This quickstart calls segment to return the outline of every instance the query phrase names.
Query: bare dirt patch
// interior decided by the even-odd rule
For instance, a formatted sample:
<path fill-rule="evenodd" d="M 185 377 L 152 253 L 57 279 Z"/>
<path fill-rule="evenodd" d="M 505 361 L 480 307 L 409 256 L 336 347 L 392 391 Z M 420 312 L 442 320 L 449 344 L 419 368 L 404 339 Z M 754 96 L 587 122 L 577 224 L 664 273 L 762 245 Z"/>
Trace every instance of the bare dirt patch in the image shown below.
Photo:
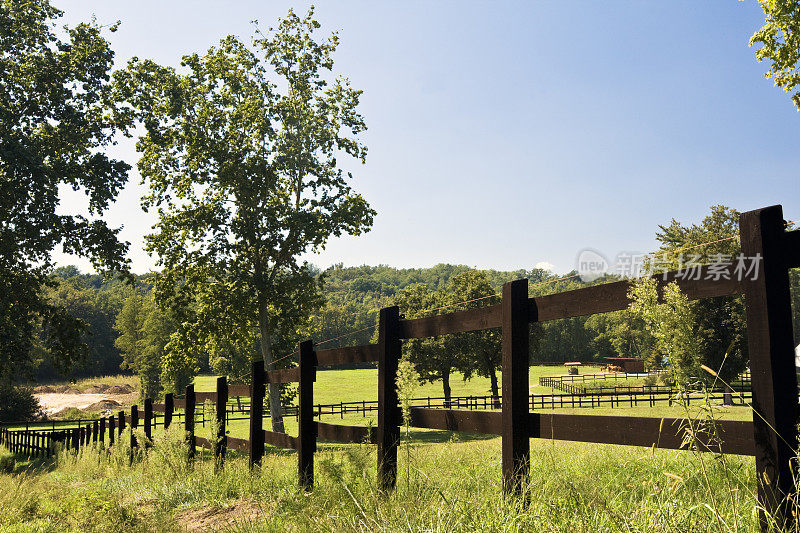
<path fill-rule="evenodd" d="M 209 506 L 183 511 L 177 514 L 176 519 L 181 529 L 188 532 L 211 531 L 237 526 L 251 525 L 264 516 L 264 509 L 258 503 L 247 500 L 240 500 L 224 508 Z"/>
<path fill-rule="evenodd" d="M 68 392 L 66 393 L 38 393 L 34 395 L 40 402 L 47 415 L 52 415 L 70 408 L 75 408 L 88 411 L 93 410 L 102 410 L 108 408 L 112 405 L 115 407 L 125 405 L 129 405 L 135 402 L 138 396 L 136 393 L 121 394 L 103 393 L 93 393 Z M 114 402 L 109 407 L 105 407 L 102 402 Z"/>

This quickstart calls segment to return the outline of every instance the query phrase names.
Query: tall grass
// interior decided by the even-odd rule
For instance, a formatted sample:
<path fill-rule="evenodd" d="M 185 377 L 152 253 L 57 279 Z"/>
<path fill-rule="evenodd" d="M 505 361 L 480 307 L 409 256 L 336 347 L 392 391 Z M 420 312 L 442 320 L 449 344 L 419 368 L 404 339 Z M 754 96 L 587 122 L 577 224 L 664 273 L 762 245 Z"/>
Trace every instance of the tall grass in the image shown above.
<path fill-rule="evenodd" d="M 712 459 L 687 452 L 533 440 L 528 500 L 503 497 L 500 479 L 500 439 L 475 439 L 462 433 L 457 441 L 447 432 L 435 433 L 443 442 L 416 442 L 412 470 L 400 455 L 400 475 L 409 480 L 388 496 L 376 490 L 374 447 L 367 445 L 321 445 L 316 458 L 316 486 L 310 495 L 298 489 L 296 454 L 276 450 L 267 454 L 259 472 L 249 472 L 246 458 L 231 452 L 223 470 L 216 468 L 210 453 L 204 450 L 193 463 L 187 460 L 181 431 L 176 428 L 158 436 L 148 453 L 136 452 L 130 465 L 129 437 L 110 450 L 89 447 L 78 453 L 61 451 L 53 463 L 18 464 L 14 474 L 0 476 L 0 531 L 47 531 L 55 529 L 81 531 L 174 531 L 186 525 L 185 509 L 205 508 L 222 509 L 248 501 L 247 513 L 233 521 L 222 511 L 218 528 L 236 531 L 563 531 L 580 532 L 615 531 L 756 531 L 757 527 L 753 459 L 728 455 L 725 465 Z"/>

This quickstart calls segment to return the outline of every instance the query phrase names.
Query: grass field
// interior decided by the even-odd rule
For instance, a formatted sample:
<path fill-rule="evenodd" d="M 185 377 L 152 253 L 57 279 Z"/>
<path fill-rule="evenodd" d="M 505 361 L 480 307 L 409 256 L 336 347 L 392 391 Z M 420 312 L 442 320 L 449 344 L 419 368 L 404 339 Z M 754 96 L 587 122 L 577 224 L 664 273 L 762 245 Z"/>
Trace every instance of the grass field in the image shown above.
<path fill-rule="evenodd" d="M 178 431 L 169 436 L 160 436 L 151 452 L 130 465 L 128 451 L 120 446 L 109 455 L 87 449 L 77 457 L 63 452 L 54 465 L 17 463 L 12 474 L 0 475 L 0 531 L 175 531 L 188 530 L 251 531 L 568 531 L 573 532 L 624 531 L 756 531 L 753 459 L 736 456 L 715 457 L 684 452 L 590 444 L 532 440 L 531 476 L 527 500 L 503 497 L 500 480 L 500 439 L 437 431 L 431 438 L 414 438 L 400 449 L 398 488 L 392 495 L 375 491 L 375 451 L 371 445 L 321 445 L 316 457 L 316 486 L 311 494 L 296 489 L 296 456 L 291 452 L 270 451 L 259 474 L 248 473 L 245 459 L 232 452 L 223 470 L 217 470 L 205 452 L 193 465 L 186 465 Z M 9 458 L 0 458 L 0 463 L 9 468 Z"/>
<path fill-rule="evenodd" d="M 131 465 L 129 449 L 119 445 L 109 453 L 86 448 L 77 456 L 62 451 L 51 463 L 32 462 L 0 454 L 0 518 L 0 532 L 37 531 L 537 531 L 601 532 L 757 531 L 753 458 L 610 445 L 531 439 L 531 480 L 524 499 L 504 498 L 501 486 L 500 437 L 412 428 L 401 444 L 398 489 L 389 495 L 375 490 L 375 446 L 319 442 L 316 457 L 316 483 L 313 493 L 298 491 L 296 453 L 269 447 L 261 471 L 249 473 L 245 457 L 231 450 L 223 470 L 216 469 L 207 451 L 200 451 L 196 462 L 188 465 L 178 425 L 167 434 L 157 428 L 155 445 L 146 455 L 139 452 Z M 319 371 L 315 388 L 315 404 L 376 399 L 377 370 Z M 681 407 L 655 406 L 558 409 L 545 412 L 682 418 L 688 414 Z M 453 396 L 487 394 L 488 380 L 478 378 L 468 381 L 453 379 Z M 750 408 L 713 406 L 716 418 L 751 419 Z M 375 412 L 365 417 L 349 413 L 344 419 L 326 418 L 328 422 L 358 425 L 375 424 Z M 247 438 L 248 420 L 232 420 L 227 428 L 231 436 Z M 564 373 L 561 367 L 531 367 L 531 384 L 538 383 L 538 376 Z M 440 383 L 419 386 L 414 397 L 441 396 Z M 197 376 L 196 390 L 214 391 L 215 376 Z M 197 425 L 198 436 L 211 437 L 211 425 Z M 296 420 L 287 417 L 286 432 L 297 435 Z M 704 411 L 698 404 L 689 411 L 692 417 Z M 206 404 L 206 419 L 213 417 L 213 406 Z"/>
<path fill-rule="evenodd" d="M 377 400 L 377 369 L 358 369 L 354 370 L 326 370 L 317 372 L 317 379 L 314 387 L 315 403 L 327 404 L 346 401 Z M 454 372 L 450 380 L 452 396 L 481 396 L 491 394 L 490 380 L 476 375 L 464 382 L 462 374 Z M 554 393 L 551 387 L 538 386 L 538 378 L 542 376 L 561 375 L 565 373 L 564 366 L 532 366 L 529 371 L 530 393 Z M 441 381 L 421 385 L 416 389 L 415 397 L 442 397 L 443 393 Z M 216 376 L 201 375 L 194 379 L 196 391 L 215 391 Z M 498 371 L 498 382 L 502 379 Z"/>

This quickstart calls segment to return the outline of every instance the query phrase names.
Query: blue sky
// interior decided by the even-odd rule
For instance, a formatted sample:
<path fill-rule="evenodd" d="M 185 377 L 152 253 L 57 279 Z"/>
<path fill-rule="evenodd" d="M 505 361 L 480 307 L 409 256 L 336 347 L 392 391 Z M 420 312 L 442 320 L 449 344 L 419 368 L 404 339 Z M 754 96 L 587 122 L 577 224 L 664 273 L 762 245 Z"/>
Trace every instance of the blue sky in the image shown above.
<path fill-rule="evenodd" d="M 319 3 L 316 14 L 325 31 L 338 30 L 341 38 L 335 69 L 364 91 L 362 111 L 370 130 L 362 137 L 369 148 L 366 165 L 355 168 L 355 186 L 378 212 L 372 231 L 362 237 L 333 240 L 322 254 L 307 258 L 319 266 L 373 264 L 414 267 L 446 262 L 485 268 L 518 269 L 549 262 L 557 273 L 572 270 L 579 250 L 589 246 L 613 257 L 618 251 L 652 251 L 656 227 L 675 218 L 686 223 L 700 221 L 713 204 L 722 203 L 744 211 L 781 202 L 786 218 L 799 219 L 800 119 L 788 96 L 763 77 L 767 64 L 758 64 L 747 40 L 765 21 L 756 0 L 705 2 L 561 2 L 390 2 L 344 1 Z M 102 25 L 122 20 L 120 29 L 109 36 L 121 67 L 133 55 L 176 66 L 183 54 L 203 51 L 229 33 L 249 38 L 253 18 L 268 27 L 291 7 L 304 13 L 308 3 L 248 1 L 232 2 L 55 0 L 70 25 L 95 15 Z M 134 272 L 146 272 L 155 262 L 142 251 L 142 238 L 155 219 L 139 210 L 140 180 L 134 169 L 130 184 L 106 217 L 113 226 L 125 225 L 121 236 L 130 242 Z M 85 205 L 76 194 L 64 190 L 62 208 L 67 212 L 80 211 Z M 113 152 L 133 165 L 137 158 L 132 142 L 124 141 Z M 56 260 L 89 269 L 86 262 L 58 254 Z"/>

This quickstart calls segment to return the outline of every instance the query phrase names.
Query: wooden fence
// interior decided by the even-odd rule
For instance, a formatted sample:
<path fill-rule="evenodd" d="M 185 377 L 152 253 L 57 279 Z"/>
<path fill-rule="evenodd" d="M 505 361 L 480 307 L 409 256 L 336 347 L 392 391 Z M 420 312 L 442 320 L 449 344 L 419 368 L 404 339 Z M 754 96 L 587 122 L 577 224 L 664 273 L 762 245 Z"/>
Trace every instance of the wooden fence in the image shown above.
<path fill-rule="evenodd" d="M 228 386 L 224 377 L 219 379 L 215 393 L 196 393 L 190 385 L 183 400 L 169 397 L 164 404 L 150 404 L 150 410 L 164 413 L 164 426 L 169 426 L 173 409 L 183 408 L 190 456 L 198 445 L 213 448 L 216 459 L 223 460 L 227 448 L 249 451 L 251 465 L 257 466 L 264 452 L 264 444 L 298 450 L 298 483 L 309 490 L 313 485 L 313 460 L 317 439 L 345 442 L 370 442 L 377 445 L 378 485 L 384 491 L 396 485 L 401 416 L 395 384 L 403 340 L 498 328 L 502 335 L 502 410 L 490 411 L 411 407 L 410 422 L 413 427 L 502 435 L 502 480 L 506 491 L 519 494 L 528 475 L 530 461 L 529 438 L 539 438 L 677 449 L 684 448 L 683 419 L 532 413 L 529 397 L 529 324 L 627 309 L 629 282 L 620 281 L 529 299 L 527 279 L 504 284 L 500 304 L 423 318 L 401 320 L 397 307 L 380 309 L 377 344 L 319 350 L 308 340 L 298 346 L 299 366 L 286 370 L 264 371 L 262 362 L 254 363 L 250 388 Z M 796 456 L 798 395 L 792 329 L 788 269 L 800 267 L 800 231 L 786 232 L 780 205 L 741 214 L 740 235 L 745 268 L 757 268 L 757 276 L 744 278 L 711 276 L 712 266 L 699 267 L 691 277 L 674 272 L 656 276 L 660 291 L 668 281 L 676 281 L 685 295 L 692 300 L 744 294 L 745 300 L 754 414 L 752 421 L 716 421 L 716 436 L 696 434 L 698 449 L 756 456 L 759 501 L 764 510 L 784 524 L 793 520 L 785 498 L 795 490 L 790 464 Z M 378 362 L 377 428 L 330 424 L 314 421 L 313 388 L 317 367 L 366 362 Z M 266 384 L 299 382 L 298 437 L 263 430 L 263 399 Z M 252 396 L 249 440 L 225 436 L 225 406 L 230 395 Z M 197 401 L 213 400 L 218 407 L 219 431 L 213 442 L 195 435 L 193 413 Z M 67 436 L 85 443 L 109 429 L 109 440 L 113 440 L 115 419 L 108 418 L 108 428 L 84 428 Z M 139 416 L 133 409 L 129 419 L 123 412 L 118 416 L 117 436 L 127 424 L 136 428 Z M 10 435 L 4 430 L 1 437 L 13 440 L 15 446 L 32 435 Z M 149 411 L 146 405 L 144 426 L 147 433 Z"/>

